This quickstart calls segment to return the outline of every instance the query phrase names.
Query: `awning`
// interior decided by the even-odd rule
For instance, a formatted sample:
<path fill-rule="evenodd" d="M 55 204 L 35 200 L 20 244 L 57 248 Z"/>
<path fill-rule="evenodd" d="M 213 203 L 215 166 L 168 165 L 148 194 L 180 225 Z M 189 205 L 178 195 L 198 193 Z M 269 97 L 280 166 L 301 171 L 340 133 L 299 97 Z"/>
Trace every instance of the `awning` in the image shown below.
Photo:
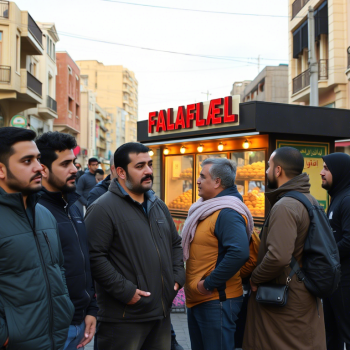
<path fill-rule="evenodd" d="M 341 142 L 335 142 L 335 147 L 349 147 L 350 145 L 350 141 L 345 141 Z"/>

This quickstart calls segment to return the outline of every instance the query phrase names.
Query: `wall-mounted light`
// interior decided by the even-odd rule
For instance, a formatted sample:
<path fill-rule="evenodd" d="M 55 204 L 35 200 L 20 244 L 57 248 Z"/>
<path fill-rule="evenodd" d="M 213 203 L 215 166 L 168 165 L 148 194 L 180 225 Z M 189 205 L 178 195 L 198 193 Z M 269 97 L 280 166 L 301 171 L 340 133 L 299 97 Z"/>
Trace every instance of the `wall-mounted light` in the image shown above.
<path fill-rule="evenodd" d="M 201 144 L 197 147 L 197 151 L 200 153 L 203 152 L 204 148 L 205 147 Z"/>
<path fill-rule="evenodd" d="M 168 155 L 169 153 L 169 149 L 167 148 L 166 147 L 163 151 L 164 156 L 165 155 Z"/>
<path fill-rule="evenodd" d="M 221 141 L 218 146 L 218 150 L 221 151 L 223 151 L 224 147 L 223 143 Z"/>
<path fill-rule="evenodd" d="M 180 149 L 180 151 L 183 155 L 186 151 L 186 149 L 183 145 Z"/>
<path fill-rule="evenodd" d="M 248 149 L 250 146 L 250 144 L 248 140 L 246 139 L 243 144 L 243 148 L 246 149 Z"/>
<path fill-rule="evenodd" d="M 149 152 L 148 152 L 151 157 L 153 157 L 154 153 L 155 152 L 151 149 L 150 148 Z"/>

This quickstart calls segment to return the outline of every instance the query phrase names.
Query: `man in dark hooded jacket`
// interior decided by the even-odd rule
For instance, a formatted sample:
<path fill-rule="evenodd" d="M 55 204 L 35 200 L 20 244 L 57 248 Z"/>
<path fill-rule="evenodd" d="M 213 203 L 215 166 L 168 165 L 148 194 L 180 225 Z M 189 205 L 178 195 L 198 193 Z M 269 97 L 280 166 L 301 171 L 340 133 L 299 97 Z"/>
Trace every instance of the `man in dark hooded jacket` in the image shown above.
<path fill-rule="evenodd" d="M 347 350 L 350 350 L 350 156 L 343 153 L 335 153 L 323 157 L 324 163 L 324 167 L 320 174 L 322 178 L 322 187 L 327 190 L 331 198 L 331 203 L 328 210 L 328 217 L 338 246 L 341 262 L 342 277 L 338 288 L 334 294 L 329 297 L 324 299 L 324 309 L 327 344 L 327 350 L 343 350 L 345 342 Z"/>

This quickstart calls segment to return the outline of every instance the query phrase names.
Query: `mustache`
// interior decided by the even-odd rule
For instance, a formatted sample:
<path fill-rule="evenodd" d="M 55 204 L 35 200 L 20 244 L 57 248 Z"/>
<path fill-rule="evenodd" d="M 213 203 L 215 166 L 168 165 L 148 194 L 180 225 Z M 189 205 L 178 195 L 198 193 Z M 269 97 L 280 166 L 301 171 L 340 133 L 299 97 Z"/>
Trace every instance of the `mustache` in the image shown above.
<path fill-rule="evenodd" d="M 67 182 L 71 180 L 76 180 L 77 176 L 75 175 L 73 175 L 69 177 L 66 181 Z"/>
<path fill-rule="evenodd" d="M 36 178 L 38 177 L 42 178 L 42 174 L 39 172 L 37 173 L 29 180 L 32 181 Z"/>
<path fill-rule="evenodd" d="M 146 176 L 141 179 L 141 183 L 144 181 L 149 179 L 152 180 L 153 183 L 153 175 L 148 175 Z"/>

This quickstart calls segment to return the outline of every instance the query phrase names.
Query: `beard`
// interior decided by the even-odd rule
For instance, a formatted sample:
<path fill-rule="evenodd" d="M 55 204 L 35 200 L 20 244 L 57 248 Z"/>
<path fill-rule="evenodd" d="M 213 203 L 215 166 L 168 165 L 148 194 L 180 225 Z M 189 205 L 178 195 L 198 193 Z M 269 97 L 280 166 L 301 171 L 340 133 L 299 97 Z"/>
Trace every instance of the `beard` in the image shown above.
<path fill-rule="evenodd" d="M 70 184 L 69 186 L 68 181 L 70 180 L 74 180 L 76 179 L 76 175 L 73 175 L 68 178 L 67 178 L 65 182 L 57 178 L 54 174 L 55 173 L 50 172 L 50 175 L 48 179 L 47 180 L 50 185 L 55 188 L 59 191 L 65 193 L 70 193 L 75 192 L 76 188 L 76 183 Z"/>
<path fill-rule="evenodd" d="M 323 189 L 327 190 L 328 192 L 332 187 L 332 185 L 327 182 L 323 183 L 321 184 L 323 185 L 321 185 Z"/>
<path fill-rule="evenodd" d="M 146 192 L 152 189 L 153 183 L 153 174 L 151 175 L 146 176 L 141 179 L 140 183 L 136 183 L 129 175 L 130 174 L 126 173 L 126 177 L 125 184 L 127 188 L 131 191 L 135 193 L 141 194 Z M 145 187 L 141 184 L 146 180 L 149 180 L 147 179 L 151 179 L 151 185 L 149 185 Z"/>
<path fill-rule="evenodd" d="M 277 189 L 278 187 L 277 179 L 273 176 L 272 180 L 268 175 L 267 178 L 267 187 L 270 189 Z"/>
<path fill-rule="evenodd" d="M 13 191 L 22 193 L 23 196 L 27 196 L 31 194 L 39 192 L 42 188 L 41 184 L 36 185 L 35 187 L 31 187 L 30 184 L 33 179 L 39 176 L 42 177 L 41 173 L 39 172 L 32 176 L 29 182 L 30 183 L 26 185 L 22 184 L 20 180 L 11 172 L 9 168 L 7 170 L 8 177 L 7 186 Z"/>

